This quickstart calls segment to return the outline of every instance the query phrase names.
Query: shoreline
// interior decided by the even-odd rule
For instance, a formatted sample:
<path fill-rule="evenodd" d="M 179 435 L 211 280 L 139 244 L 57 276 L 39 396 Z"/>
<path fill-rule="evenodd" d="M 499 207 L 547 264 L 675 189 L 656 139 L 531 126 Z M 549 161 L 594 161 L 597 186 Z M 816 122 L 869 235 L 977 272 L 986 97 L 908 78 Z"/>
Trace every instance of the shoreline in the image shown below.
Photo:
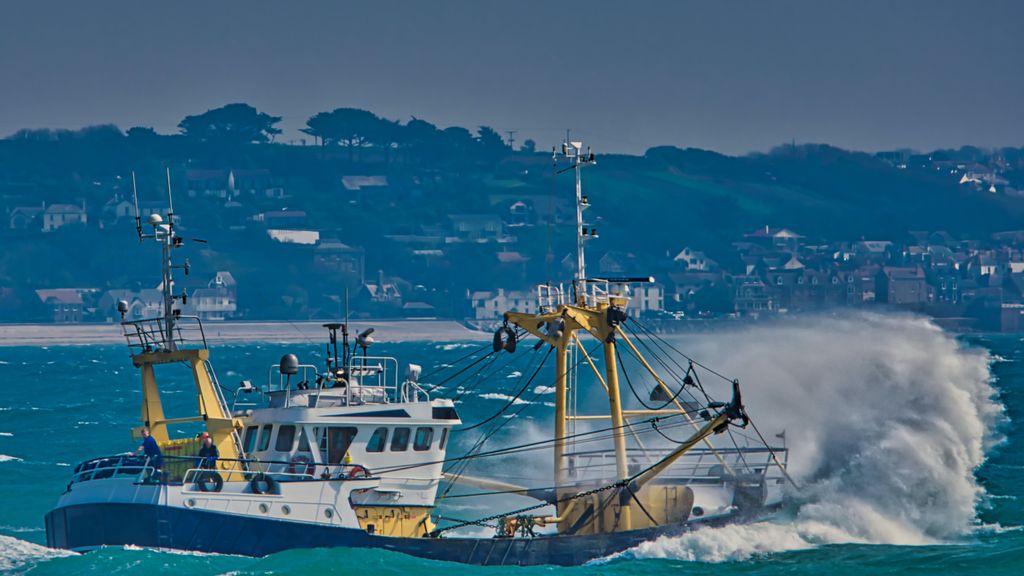
<path fill-rule="evenodd" d="M 119 324 L 64 324 L 38 323 L 34 324 L 0 324 L 0 347 L 108 344 L 125 344 Z M 327 332 L 323 325 L 327 320 L 292 322 L 270 321 L 237 321 L 209 322 L 202 325 L 209 345 L 252 342 L 297 343 L 320 343 L 326 340 Z M 482 341 L 491 339 L 491 334 L 471 330 L 455 320 L 360 320 L 350 323 L 350 332 L 354 335 L 370 327 L 376 328 L 373 337 L 379 342 L 444 341 Z"/>

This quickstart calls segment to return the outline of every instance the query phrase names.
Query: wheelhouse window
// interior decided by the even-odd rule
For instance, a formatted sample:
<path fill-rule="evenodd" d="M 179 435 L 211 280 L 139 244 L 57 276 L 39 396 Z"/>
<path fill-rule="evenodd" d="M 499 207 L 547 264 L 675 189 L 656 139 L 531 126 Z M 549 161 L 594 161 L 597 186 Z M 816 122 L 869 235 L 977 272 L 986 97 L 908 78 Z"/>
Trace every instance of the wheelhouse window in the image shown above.
<path fill-rule="evenodd" d="M 429 427 L 421 427 L 417 428 L 413 446 L 415 451 L 426 451 L 430 449 L 433 436 L 433 429 Z"/>
<path fill-rule="evenodd" d="M 343 463 L 344 458 L 357 434 L 357 428 L 353 427 L 329 427 L 326 434 L 327 448 L 327 462 L 331 465 L 335 465 Z"/>
<path fill-rule="evenodd" d="M 303 426 L 300 430 L 298 446 L 297 450 L 300 452 L 311 452 L 309 440 L 307 436 L 305 428 Z"/>
<path fill-rule="evenodd" d="M 448 432 L 449 432 L 448 428 L 442 428 L 442 430 L 438 448 L 442 451 L 445 450 L 446 444 L 448 437 Z"/>
<path fill-rule="evenodd" d="M 275 445 L 276 452 L 291 452 L 295 438 L 295 425 L 281 425 L 279 429 Z"/>
<path fill-rule="evenodd" d="M 370 453 L 376 453 L 383 452 L 387 443 L 388 429 L 385 427 L 379 427 L 374 432 L 367 444 L 366 451 Z"/>
<path fill-rule="evenodd" d="M 410 428 L 396 428 L 393 434 L 391 444 L 391 451 L 396 452 L 406 451 L 408 447 L 408 443 L 410 434 Z"/>
<path fill-rule="evenodd" d="M 245 452 L 250 452 L 254 451 L 256 443 L 258 427 L 256 426 L 251 426 L 247 428 L 245 436 L 244 447 Z"/>
<path fill-rule="evenodd" d="M 261 431 L 259 438 L 259 443 L 257 451 L 264 451 L 268 449 L 270 442 L 273 426 L 271 425 L 264 425 Z"/>

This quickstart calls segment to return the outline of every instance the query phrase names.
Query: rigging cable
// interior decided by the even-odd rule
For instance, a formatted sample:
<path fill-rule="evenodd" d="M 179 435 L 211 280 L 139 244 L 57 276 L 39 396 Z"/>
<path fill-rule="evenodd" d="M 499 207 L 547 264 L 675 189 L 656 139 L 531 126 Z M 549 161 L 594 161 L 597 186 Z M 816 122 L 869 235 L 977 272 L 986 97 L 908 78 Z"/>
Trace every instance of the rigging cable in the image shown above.
<path fill-rule="evenodd" d="M 509 418 L 499 422 L 482 436 L 466 454 L 471 457 L 478 450 L 503 427 L 509 422 L 513 420 L 527 408 L 532 405 L 532 401 L 536 399 L 541 393 L 535 392 L 532 398 Z M 458 471 L 453 473 L 456 481 L 465 472 L 471 462 L 471 458 L 460 465 Z M 556 383 L 559 378 L 568 374 L 572 368 L 578 367 L 580 360 L 574 367 L 566 367 L 566 373 L 556 375 Z M 448 494 L 455 484 L 454 479 L 441 495 L 444 496 Z M 599 342 L 592 350 L 596 350 L 601 345 Z M 551 354 L 549 349 L 548 355 Z"/>
<path fill-rule="evenodd" d="M 514 396 L 502 408 L 492 415 L 484 420 L 468 427 L 454 431 L 463 432 L 477 428 L 495 419 L 503 413 L 516 402 L 530 385 L 543 367 L 554 349 L 553 347 L 549 347 L 547 352 L 530 377 Z"/>
<path fill-rule="evenodd" d="M 662 463 L 668 455 L 627 478 L 602 486 L 567 496 L 557 500 L 553 503 L 557 511 L 558 504 L 617 488 L 620 492 L 624 488 L 628 488 L 635 480 Z M 474 525 L 478 522 L 485 522 L 517 515 L 542 508 L 552 504 L 547 502 L 542 503 L 513 511 L 494 515 L 471 522 L 436 529 L 429 534 L 435 537 L 443 532 L 470 525 Z M 602 504 L 602 511 L 611 501 L 611 497 Z"/>
<path fill-rule="evenodd" d="M 659 341 L 692 363 L 702 368 L 712 374 L 730 383 L 735 382 L 722 374 L 694 360 L 673 346 L 664 339 L 639 322 L 634 319 L 630 318 L 636 325 L 649 334 L 657 341 Z M 785 466 L 782 464 L 775 451 L 769 444 L 748 414 L 748 419 L 763 446 L 768 449 L 775 463 L 789 482 L 798 490 L 800 489 L 798 484 L 793 480 Z M 703 386 L 700 386 L 701 391 L 704 392 Z"/>
<path fill-rule="evenodd" d="M 615 352 L 619 365 L 623 367 L 622 371 L 623 375 L 632 394 L 643 407 L 648 410 L 657 411 L 663 410 L 676 401 L 685 388 L 685 385 L 680 386 L 679 390 L 675 392 L 673 396 L 659 407 L 653 407 L 649 405 L 644 401 L 635 388 L 629 376 L 629 371 L 624 368 L 624 363 L 621 356 L 619 346 L 615 346 Z"/>
<path fill-rule="evenodd" d="M 493 346 L 490 342 L 483 345 L 472 350 L 458 359 L 454 360 L 449 364 L 444 364 L 438 367 L 426 374 L 420 377 L 425 380 L 447 369 L 457 365 L 463 361 Z"/>
<path fill-rule="evenodd" d="M 468 454 L 445 459 L 383 468 L 374 471 L 380 473 L 388 473 L 441 464 L 453 463 L 480 458 L 513 454 L 546 449 L 546 445 L 555 443 L 557 441 L 552 438 L 493 450 L 476 454 Z M 563 440 L 576 439 L 580 442 L 595 442 L 607 440 L 615 437 L 615 431 L 628 428 L 626 424 L 615 426 L 582 432 L 567 436 Z M 649 424 L 677 417 L 683 416 L 683 412 L 649 418 L 640 422 L 633 422 L 628 426 L 636 426 L 640 424 Z M 689 422 L 679 422 L 661 427 L 659 429 L 669 429 L 689 426 Z M 648 430 L 640 430 L 641 434 Z M 577 439 L 587 437 L 581 441 Z"/>

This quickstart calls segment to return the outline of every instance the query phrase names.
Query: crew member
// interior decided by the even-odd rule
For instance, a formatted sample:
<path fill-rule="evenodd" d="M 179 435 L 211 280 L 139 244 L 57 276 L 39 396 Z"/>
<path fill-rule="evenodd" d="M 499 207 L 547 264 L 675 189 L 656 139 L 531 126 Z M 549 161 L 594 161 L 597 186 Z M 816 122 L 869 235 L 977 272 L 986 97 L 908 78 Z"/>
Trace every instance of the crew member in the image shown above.
<path fill-rule="evenodd" d="M 202 440 L 202 444 L 198 452 L 197 467 L 207 469 L 214 469 L 216 466 L 216 462 L 219 457 L 219 451 L 208 432 L 203 432 L 201 436 Z"/>
<path fill-rule="evenodd" d="M 143 441 L 134 454 L 144 453 L 148 460 L 148 465 L 157 470 L 162 469 L 163 459 L 163 455 L 156 441 L 152 436 L 148 427 L 143 427 L 142 431 Z"/>

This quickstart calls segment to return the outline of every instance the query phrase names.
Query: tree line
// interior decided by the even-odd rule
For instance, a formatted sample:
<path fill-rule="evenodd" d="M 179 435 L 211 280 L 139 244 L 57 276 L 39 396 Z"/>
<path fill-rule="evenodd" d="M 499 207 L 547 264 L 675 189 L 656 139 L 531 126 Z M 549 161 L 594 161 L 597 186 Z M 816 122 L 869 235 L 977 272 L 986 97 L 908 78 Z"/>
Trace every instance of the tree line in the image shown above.
<path fill-rule="evenodd" d="M 427 121 L 413 117 L 404 123 L 382 117 L 363 109 L 348 107 L 313 114 L 299 131 L 312 137 L 314 144 L 324 147 L 341 147 L 347 150 L 350 160 L 356 160 L 361 152 L 371 149 L 382 152 L 386 160 L 408 151 L 414 157 L 431 157 L 435 151 L 475 157 L 499 157 L 512 151 L 511 146 L 490 126 L 479 126 L 475 132 L 459 126 L 441 128 Z M 278 125 L 283 118 L 263 112 L 246 103 L 233 103 L 198 114 L 186 116 L 178 125 L 179 136 L 187 140 L 229 147 L 273 143 L 282 132 Z M 115 125 L 89 126 L 80 130 L 22 129 L 10 136 L 7 140 L 24 140 L 45 141 L 82 139 L 88 140 L 128 138 L 141 140 L 165 137 L 146 127 L 132 127 L 124 133 Z M 536 146 L 532 140 L 526 140 L 521 147 L 522 151 L 533 152 Z"/>

